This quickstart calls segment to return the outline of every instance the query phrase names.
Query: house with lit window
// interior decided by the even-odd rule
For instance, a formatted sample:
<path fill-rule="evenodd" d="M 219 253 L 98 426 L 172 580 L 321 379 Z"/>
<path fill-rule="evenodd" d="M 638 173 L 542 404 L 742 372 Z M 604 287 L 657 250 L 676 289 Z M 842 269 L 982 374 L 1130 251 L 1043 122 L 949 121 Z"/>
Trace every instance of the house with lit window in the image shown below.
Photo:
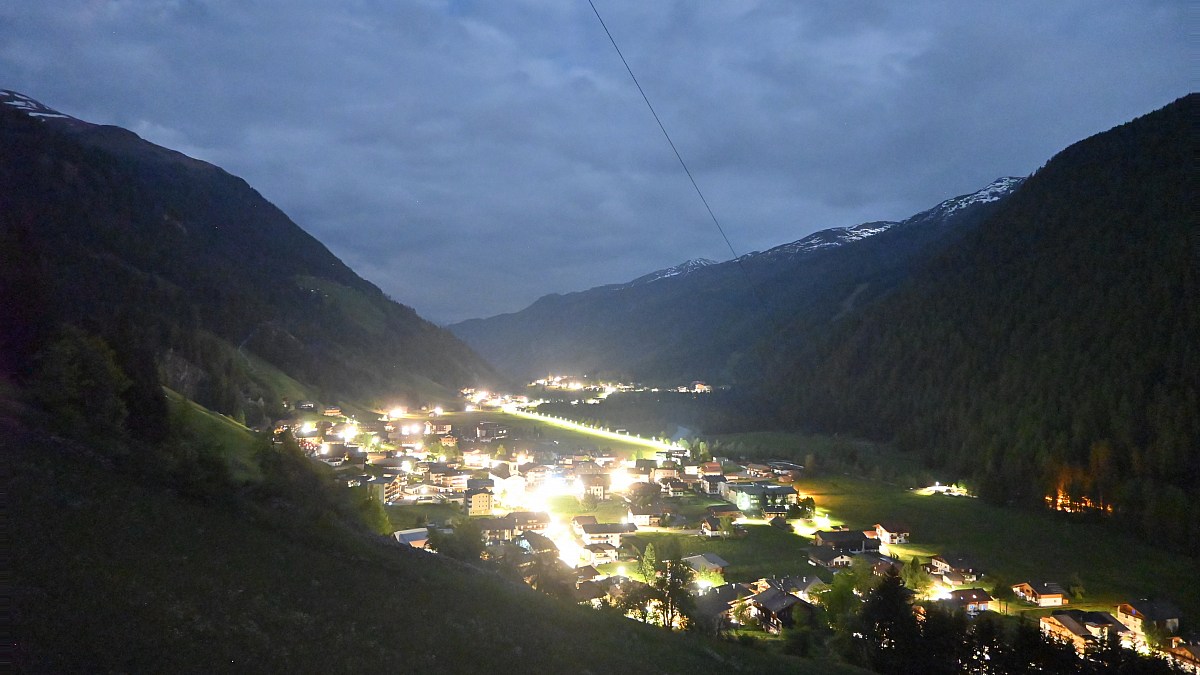
<path fill-rule="evenodd" d="M 611 482 L 611 477 L 607 474 L 589 474 L 585 473 L 577 476 L 574 483 L 576 497 L 581 499 L 587 496 L 591 496 L 597 499 L 602 500 L 608 499 Z"/>
<path fill-rule="evenodd" d="M 728 481 L 725 476 L 719 474 L 713 475 L 701 475 L 697 484 L 697 491 L 706 495 L 721 495 L 721 485 Z"/>
<path fill-rule="evenodd" d="M 551 523 L 551 519 L 549 514 L 545 512 L 514 511 L 507 516 L 513 521 L 514 527 L 518 532 L 531 532 L 544 533 Z"/>
<path fill-rule="evenodd" d="M 972 588 L 970 589 L 958 589 L 950 592 L 950 597 L 942 602 L 963 611 L 969 616 L 974 616 L 989 609 L 993 598 L 984 589 Z"/>
<path fill-rule="evenodd" d="M 828 548 L 852 554 L 879 550 L 879 540 L 868 536 L 861 530 L 830 530 L 828 531 L 818 531 L 813 534 L 812 541 L 814 547 L 823 548 Z"/>
<path fill-rule="evenodd" d="M 582 536 L 583 531 L 582 528 L 585 525 L 593 525 L 599 523 L 595 516 L 587 515 L 580 515 L 572 518 L 570 524 L 576 536 Z"/>
<path fill-rule="evenodd" d="M 756 619 L 767 632 L 778 634 L 785 628 L 791 627 L 795 622 L 794 614 L 799 607 L 807 614 L 812 614 L 813 607 L 796 596 L 770 587 L 745 599 L 750 608 L 750 616 Z"/>
<path fill-rule="evenodd" d="M 910 536 L 910 529 L 905 525 L 892 521 L 888 521 L 875 524 L 875 531 L 880 541 L 885 544 L 901 544 L 908 543 Z"/>
<path fill-rule="evenodd" d="M 1094 612 L 1078 610 L 1055 610 L 1051 615 L 1040 617 L 1039 624 L 1043 634 L 1071 644 L 1080 655 L 1084 654 L 1089 650 L 1104 644 L 1110 635 L 1115 634 L 1123 646 L 1131 648 L 1135 636 L 1134 632 L 1115 618 L 1111 613 L 1098 611 Z"/>
<path fill-rule="evenodd" d="M 1020 599 L 1041 607 L 1051 607 L 1069 604 L 1066 591 L 1058 584 L 1051 582 L 1023 582 L 1012 586 L 1013 593 Z"/>
<path fill-rule="evenodd" d="M 629 505 L 627 512 L 627 520 L 632 523 L 640 527 L 661 527 L 665 516 L 663 508 L 655 503 L 647 506 Z"/>
<path fill-rule="evenodd" d="M 849 567 L 852 561 L 852 556 L 847 552 L 827 546 L 816 546 L 808 548 L 808 555 L 809 559 L 813 564 L 822 566 L 828 569 L 836 569 Z"/>
<path fill-rule="evenodd" d="M 581 560 L 592 566 L 608 563 L 613 563 L 618 561 L 618 548 L 608 543 L 599 543 L 588 545 L 583 547 L 581 555 Z"/>
<path fill-rule="evenodd" d="M 364 483 L 371 491 L 374 498 L 385 504 L 391 504 L 404 499 L 404 491 L 407 485 L 406 479 L 398 475 L 385 475 L 372 478 Z"/>
<path fill-rule="evenodd" d="M 1178 631 L 1182 613 L 1176 606 L 1169 602 L 1161 600 L 1140 599 L 1135 601 L 1120 604 L 1116 606 L 1116 617 L 1125 626 L 1134 631 L 1139 639 L 1143 640 L 1149 627 L 1168 634 L 1172 634 Z"/>
<path fill-rule="evenodd" d="M 510 541 L 516 534 L 514 524 L 512 519 L 507 517 L 499 518 L 484 518 L 474 521 L 479 528 L 485 542 L 489 544 L 501 542 Z"/>
<path fill-rule="evenodd" d="M 760 512 L 771 506 L 781 506 L 785 507 L 798 503 L 798 495 L 794 487 L 760 482 L 756 483 L 728 483 L 723 486 L 725 490 L 725 499 L 736 505 L 740 510 Z"/>
<path fill-rule="evenodd" d="M 630 523 L 598 523 L 582 525 L 580 537 L 584 546 L 603 543 L 619 548 L 621 544 L 621 535 L 637 531 L 637 525 Z"/>
<path fill-rule="evenodd" d="M 934 556 L 929 564 L 929 570 L 932 575 L 941 579 L 949 585 L 959 585 L 976 582 L 983 573 L 978 563 L 970 556 L 959 554 L 945 554 Z"/>
<path fill-rule="evenodd" d="M 470 517 L 491 515 L 494 507 L 494 498 L 492 492 L 484 488 L 467 490 L 464 494 L 464 509 Z"/>

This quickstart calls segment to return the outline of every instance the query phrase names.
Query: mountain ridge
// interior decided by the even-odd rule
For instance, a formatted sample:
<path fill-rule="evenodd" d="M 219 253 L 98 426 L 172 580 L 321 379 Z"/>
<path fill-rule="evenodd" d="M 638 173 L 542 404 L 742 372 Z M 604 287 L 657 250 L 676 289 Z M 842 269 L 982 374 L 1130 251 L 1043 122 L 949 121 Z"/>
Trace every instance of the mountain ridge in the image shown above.
<path fill-rule="evenodd" d="M 385 404 L 387 400 L 448 400 L 458 388 L 500 379 L 494 370 L 455 337 L 418 316 L 413 308 L 393 301 L 372 283 L 362 278 L 245 181 L 216 166 L 146 141 L 129 130 L 85 122 L 62 114 L 28 96 L 7 90 L 0 93 L 0 133 L 5 151 L 0 160 L 0 202 L 10 256 L 26 258 L 12 273 L 26 275 L 15 282 L 42 288 L 53 300 L 30 310 L 32 323 L 47 329 L 59 323 L 87 326 L 111 342 L 133 342 L 140 359 L 152 358 L 172 386 L 218 411 L 254 421 L 279 413 L 281 399 L 299 393 L 279 391 L 240 354 L 248 351 L 310 389 L 302 393 L 335 401 Z M 144 328 L 131 338 L 123 336 L 131 324 Z"/>
<path fill-rule="evenodd" d="M 605 285 L 570 293 L 545 295 L 518 312 L 451 324 L 448 328 L 499 367 L 517 378 L 562 369 L 607 369 L 637 377 L 730 380 L 755 338 L 742 327 L 724 330 L 739 323 L 781 325 L 796 304 L 825 320 L 837 319 L 891 286 L 905 264 L 927 247 L 957 235 L 954 230 L 969 228 L 1022 183 L 1023 178 L 1003 177 L 974 192 L 953 197 L 901 221 L 879 221 L 823 230 L 786 244 L 717 263 L 684 264 L 653 272 L 629 282 Z M 621 323 L 636 320 L 643 344 L 622 334 Z M 719 344 L 707 354 L 696 354 L 709 339 Z M 819 300 L 787 297 L 798 293 L 830 296 Z M 837 263 L 863 270 L 827 269 Z M 695 306 L 696 313 L 681 309 L 682 304 Z M 838 306 L 813 308 L 813 303 Z M 556 333 L 568 336 L 555 341 Z M 666 334 L 658 340 L 651 333 Z M 707 306 L 706 316 L 697 315 Z"/>

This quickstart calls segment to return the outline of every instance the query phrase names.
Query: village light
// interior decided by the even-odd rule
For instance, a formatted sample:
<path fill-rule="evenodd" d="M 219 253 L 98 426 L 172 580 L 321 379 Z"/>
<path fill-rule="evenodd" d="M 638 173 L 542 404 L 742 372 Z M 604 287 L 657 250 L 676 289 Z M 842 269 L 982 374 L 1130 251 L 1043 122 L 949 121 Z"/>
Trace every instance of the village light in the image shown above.
<path fill-rule="evenodd" d="M 443 413 L 443 408 L 440 406 L 438 406 L 434 408 L 433 413 L 434 416 L 441 416 Z"/>
<path fill-rule="evenodd" d="M 406 409 L 403 407 L 396 407 L 389 412 L 389 416 L 393 418 L 398 418 L 406 414 Z"/>

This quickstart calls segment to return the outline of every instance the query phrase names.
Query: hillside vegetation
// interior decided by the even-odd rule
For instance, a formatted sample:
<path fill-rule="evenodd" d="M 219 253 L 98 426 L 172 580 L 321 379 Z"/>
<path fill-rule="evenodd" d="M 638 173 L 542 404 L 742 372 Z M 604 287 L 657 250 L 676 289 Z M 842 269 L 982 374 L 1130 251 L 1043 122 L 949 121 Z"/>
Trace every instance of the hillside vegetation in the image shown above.
<path fill-rule="evenodd" d="M 693 635 L 682 635 L 551 598 L 488 571 L 394 544 L 369 532 L 370 509 L 362 509 L 364 495 L 336 485 L 328 469 L 280 446 L 229 429 L 229 421 L 177 400 L 171 442 L 158 449 L 135 444 L 99 449 L 5 420 L 0 437 L 12 462 L 5 483 L 10 536 L 18 543 L 10 562 L 15 663 L 20 673 L 149 672 L 417 672 L 433 672 L 826 673 L 859 672 L 847 667 L 772 655 Z M 253 466 L 254 475 L 233 472 L 234 466 Z"/>
<path fill-rule="evenodd" d="M 1195 553 L 1200 536 L 1200 438 L 1200 239 L 1194 207 L 1197 140 L 1194 127 L 1200 96 L 1193 94 L 1153 113 L 1069 147 L 1029 179 L 982 226 L 923 268 L 901 291 L 798 354 L 781 354 L 771 390 L 793 425 L 889 440 L 928 463 L 971 477 L 983 496 L 997 502 L 1040 504 L 1049 496 L 1061 507 L 1094 512 L 1111 512 L 1123 523 L 1163 544 Z"/>
<path fill-rule="evenodd" d="M 138 364 L 146 381 L 158 380 L 210 408 L 254 424 L 281 411 L 280 398 L 297 393 L 287 380 L 302 382 L 306 393 L 333 403 L 349 400 L 385 405 L 448 398 L 458 388 L 496 380 L 490 367 L 453 336 L 420 318 L 411 308 L 398 304 L 357 275 L 248 185 L 218 168 L 146 142 L 130 132 L 69 119 L 36 119 L 0 104 L 0 250 L 5 308 L 17 325 L 3 345 L 5 371 L 19 372 L 33 362 L 32 348 L 66 323 L 105 339 L 123 364 Z"/>

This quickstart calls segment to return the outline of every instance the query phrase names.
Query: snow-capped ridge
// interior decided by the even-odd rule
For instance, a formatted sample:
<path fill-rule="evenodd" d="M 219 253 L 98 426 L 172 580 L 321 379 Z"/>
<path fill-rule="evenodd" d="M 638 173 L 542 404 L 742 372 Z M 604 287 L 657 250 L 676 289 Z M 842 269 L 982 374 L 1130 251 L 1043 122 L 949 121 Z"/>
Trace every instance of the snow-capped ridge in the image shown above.
<path fill-rule="evenodd" d="M 698 258 L 686 261 L 678 265 L 656 271 L 638 278 L 630 282 L 606 287 L 611 290 L 617 290 L 650 283 L 668 278 L 690 274 L 705 267 L 718 264 L 719 262 L 704 258 Z"/>
<path fill-rule="evenodd" d="M 974 205 L 998 201 L 1012 193 L 1024 182 L 1025 178 L 1008 176 L 996 179 L 983 188 L 975 192 L 945 200 L 934 207 L 910 218 L 909 222 L 921 222 L 936 218 L 942 218 L 960 210 Z"/>
<path fill-rule="evenodd" d="M 38 119 L 59 119 L 79 121 L 75 118 L 53 109 L 25 95 L 15 91 L 0 88 L 0 103 L 23 112 L 28 116 Z"/>
<path fill-rule="evenodd" d="M 945 200 L 932 208 L 917 214 L 903 221 L 874 221 L 847 227 L 837 227 L 818 231 L 799 240 L 772 248 L 764 252 L 754 252 L 740 256 L 740 261 L 763 257 L 790 257 L 818 250 L 838 247 L 877 235 L 898 226 L 905 226 L 923 223 L 938 219 L 943 219 L 960 210 L 971 206 L 998 201 L 1015 191 L 1026 179 L 1019 177 L 1002 177 L 993 181 L 983 188 L 975 192 Z"/>
<path fill-rule="evenodd" d="M 790 256 L 822 249 L 837 247 L 884 232 L 901 223 L 893 221 L 875 221 L 847 227 L 837 227 L 819 231 L 798 240 L 769 249 L 763 253 L 752 253 L 741 257 L 744 258 L 761 256 Z"/>

